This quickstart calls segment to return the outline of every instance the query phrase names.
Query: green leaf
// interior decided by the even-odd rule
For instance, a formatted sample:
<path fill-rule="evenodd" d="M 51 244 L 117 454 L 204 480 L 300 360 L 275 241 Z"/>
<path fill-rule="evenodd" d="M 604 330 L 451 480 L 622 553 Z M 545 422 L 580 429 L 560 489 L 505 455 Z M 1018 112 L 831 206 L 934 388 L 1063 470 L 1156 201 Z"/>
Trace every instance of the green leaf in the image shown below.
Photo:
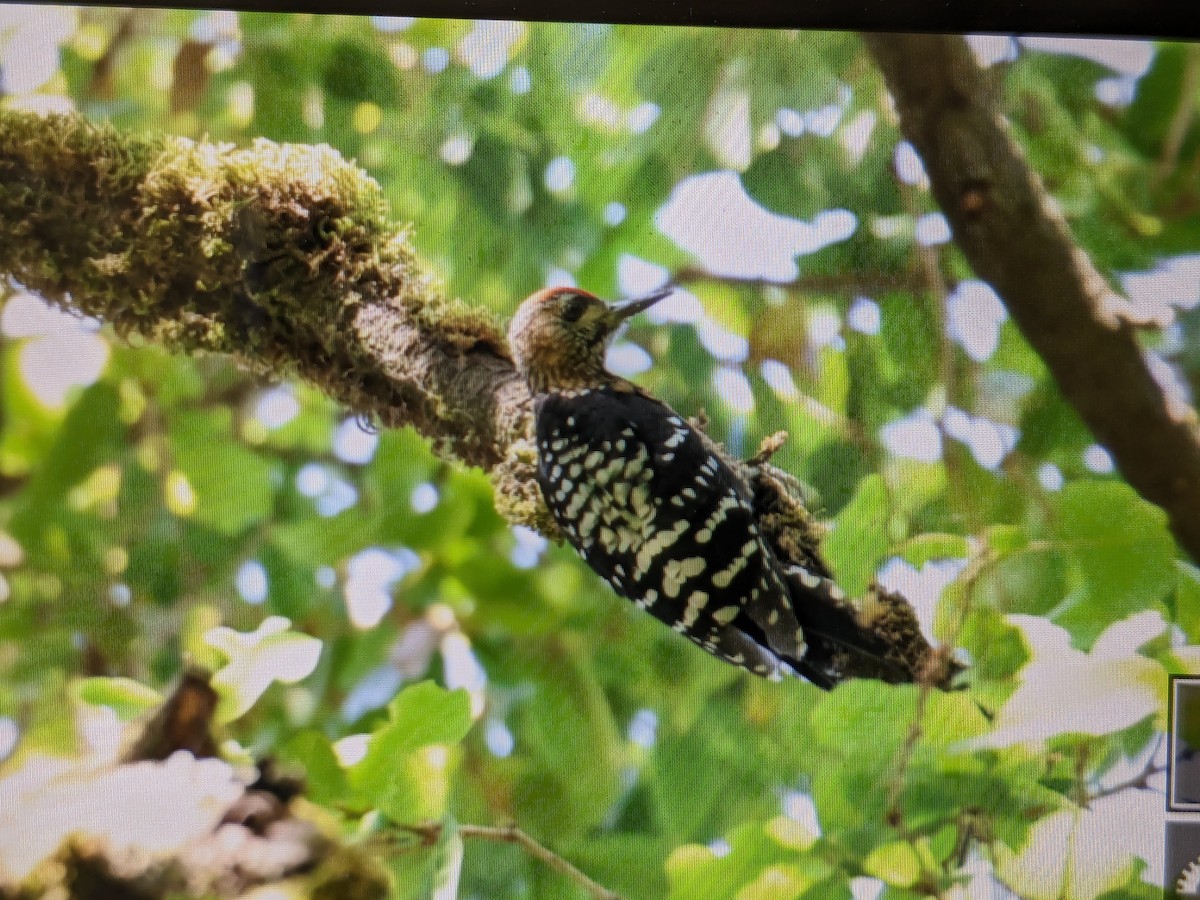
<path fill-rule="evenodd" d="M 982 734 L 987 730 L 988 722 L 974 701 L 963 693 L 931 693 L 927 700 L 922 722 L 924 740 L 931 746 L 945 747 Z"/>
<path fill-rule="evenodd" d="M 91 677 L 74 682 L 73 689 L 78 700 L 90 704 L 112 708 L 119 718 L 124 721 L 130 721 L 162 704 L 163 698 L 159 692 L 132 679 L 119 677 Z"/>
<path fill-rule="evenodd" d="M 882 319 L 876 360 L 883 378 L 882 399 L 889 401 L 898 410 L 909 411 L 925 400 L 935 382 L 940 330 L 927 304 L 914 303 L 912 297 L 905 292 L 879 296 Z"/>
<path fill-rule="evenodd" d="M 676 841 L 695 840 L 707 832 L 724 799 L 743 782 L 739 754 L 742 748 L 719 731 L 714 733 L 710 726 L 710 719 L 705 718 L 686 734 L 669 733 L 661 737 L 654 749 L 651 771 L 647 773 L 664 831 Z M 690 786 L 686 792 L 678 791 L 678 785 L 686 782 Z"/>
<path fill-rule="evenodd" d="M 1175 595 L 1175 622 L 1181 627 L 1192 643 L 1200 642 L 1200 568 L 1181 560 L 1177 560 L 1176 564 L 1179 575 Z"/>
<path fill-rule="evenodd" d="M 995 844 L 997 875 L 1022 897 L 1062 900 L 1092 900 L 1122 887 L 1139 871 L 1138 862 L 1127 847 L 1115 847 L 1112 838 L 1112 819 L 1100 812 L 1083 809 L 1067 809 L 1043 818 L 1034 825 L 1024 846 L 1015 853 L 1002 843 Z"/>
<path fill-rule="evenodd" d="M 991 526 L 987 529 L 985 538 L 989 549 L 1002 556 L 1014 553 L 1024 548 L 1029 542 L 1028 532 L 1020 526 L 1014 525 L 999 524 Z"/>
<path fill-rule="evenodd" d="M 874 682 L 855 681 L 845 683 L 820 698 L 812 712 L 812 730 L 826 746 L 852 757 L 875 760 L 886 759 L 895 754 L 903 743 L 911 717 L 916 709 L 916 689 L 911 686 L 884 686 Z"/>
<path fill-rule="evenodd" d="M 964 535 L 928 533 L 912 537 L 899 548 L 899 555 L 914 566 L 920 568 L 930 561 L 970 557 L 970 545 Z"/>
<path fill-rule="evenodd" d="M 303 140 L 307 135 L 304 127 L 303 96 L 294 86 L 313 81 L 309 66 L 301 54 L 265 41 L 256 41 L 251 44 L 240 68 L 240 72 L 254 86 L 254 132 L 278 140 Z"/>
<path fill-rule="evenodd" d="M 890 548 L 886 524 L 889 514 L 889 497 L 883 477 L 873 473 L 861 481 L 853 497 L 837 517 L 833 529 L 821 547 L 834 571 L 838 581 L 851 597 L 861 597 L 866 591 L 880 563 L 885 559 Z"/>
<path fill-rule="evenodd" d="M 515 784 L 514 802 L 519 820 L 541 833 L 574 837 L 601 823 L 621 792 L 618 769 L 621 741 L 609 703 L 583 652 L 562 660 L 558 669 L 540 672 L 535 694 L 523 705 L 513 725 L 518 741 L 526 747 L 529 764 Z"/>
<path fill-rule="evenodd" d="M 367 756 L 354 768 L 353 774 L 360 784 L 365 784 L 382 775 L 386 778 L 386 768 L 389 760 L 416 749 L 432 744 L 453 744 L 461 740 L 471 727 L 469 694 L 463 689 L 449 691 L 429 680 L 405 688 L 388 706 L 388 719 L 382 727 L 373 733 Z"/>
<path fill-rule="evenodd" d="M 331 518 L 314 515 L 293 521 L 277 524 L 272 528 L 273 542 L 292 561 L 309 565 L 334 564 L 342 561 L 346 556 L 368 544 L 371 537 L 371 524 L 358 509 L 351 509 Z"/>
<path fill-rule="evenodd" d="M 463 739 L 472 724 L 469 696 L 465 690 L 447 691 L 430 680 L 406 688 L 388 705 L 388 719 L 372 733 L 366 756 L 349 770 L 350 782 L 361 802 L 381 810 L 394 821 L 401 822 L 440 816 L 448 788 L 445 754 L 418 753 L 434 745 L 454 745 Z"/>
<path fill-rule="evenodd" d="M 1089 644 L 1106 626 L 1132 614 L 1159 605 L 1177 577 L 1174 562 L 1175 546 L 1167 526 L 1166 515 L 1161 509 L 1141 499 L 1128 485 L 1115 481 L 1071 483 L 1061 492 L 1051 533 L 1073 566 L 1081 587 L 1053 615 L 1053 620 L 1067 628 L 1077 639 Z"/>
<path fill-rule="evenodd" d="M 624 897 L 665 897 L 668 892 L 668 882 L 663 863 L 675 845 L 653 833 L 644 831 L 607 830 L 587 835 L 564 846 L 555 843 L 555 848 L 595 880 Z"/>
<path fill-rule="evenodd" d="M 214 438 L 230 431 L 230 410 L 212 413 L 191 413 L 181 416 L 171 429 L 173 459 L 187 481 L 167 479 L 168 505 L 179 515 L 187 516 L 226 535 L 238 534 L 270 514 L 274 504 L 274 467 L 268 460 L 234 440 Z"/>
<path fill-rule="evenodd" d="M 906 823 L 911 830 L 931 827 L 959 816 L 964 809 L 977 810 L 992 817 L 994 821 L 1015 822 L 1026 825 L 1030 808 L 1057 809 L 1067 804 L 1061 793 L 1039 784 L 1041 757 L 1031 752 L 1008 750 L 997 759 L 988 760 L 982 755 L 951 751 L 944 753 L 918 752 L 910 766 L 901 800 Z"/>
<path fill-rule="evenodd" d="M 728 837 L 729 851 L 721 856 L 707 846 L 692 844 L 679 847 L 668 858 L 665 866 L 671 885 L 668 900 L 795 900 L 811 888 L 831 875 L 831 867 L 815 853 L 799 852 L 791 841 L 779 841 L 779 836 L 788 827 L 777 819 L 765 825 L 755 822 L 738 827 Z"/>
<path fill-rule="evenodd" d="M 907 842 L 898 841 L 874 848 L 863 861 L 863 867 L 866 872 L 892 885 L 903 887 L 911 887 L 921 877 L 921 862 L 915 849 Z"/>
<path fill-rule="evenodd" d="M 1030 616 L 1021 621 L 1033 659 L 1021 670 L 1021 685 L 1008 698 L 995 717 L 989 734 L 969 742 L 973 747 L 1002 746 L 1042 741 L 1064 734 L 1106 735 L 1128 728 L 1153 715 L 1161 718 L 1166 709 L 1163 685 L 1166 673 L 1161 663 L 1135 651 L 1159 638 L 1166 626 L 1160 614 L 1146 611 L 1110 626 L 1094 644 L 1091 652 L 1085 653 L 1070 646 L 1070 635 L 1061 627 Z"/>
<path fill-rule="evenodd" d="M 315 803 L 332 804 L 345 800 L 348 784 L 346 774 L 340 765 L 329 739 L 323 734 L 313 730 L 307 730 L 295 734 L 280 747 L 280 756 L 282 760 L 298 764 L 305 774 L 307 796 Z"/>
<path fill-rule="evenodd" d="M 118 416 L 119 402 L 117 393 L 109 384 L 99 383 L 86 390 L 71 408 L 59 430 L 54 444 L 18 498 L 13 517 L 9 526 L 13 535 L 22 541 L 43 538 L 42 530 L 64 515 L 66 497 L 70 489 L 104 463 L 110 462 L 119 451 L 125 429 Z"/>
<path fill-rule="evenodd" d="M 349 101 L 372 100 L 378 103 L 396 102 L 396 96 L 400 89 L 396 74 L 396 67 L 386 56 L 380 47 L 372 42 L 364 42 L 345 37 L 336 41 L 330 49 L 322 81 L 330 95 Z"/>
<path fill-rule="evenodd" d="M 1182 92 L 1186 83 L 1187 54 L 1192 51 L 1186 45 L 1165 43 L 1159 46 L 1147 71 L 1138 81 L 1134 98 L 1123 118 L 1123 129 L 1128 139 L 1139 149 L 1148 155 L 1157 157 L 1161 153 L 1160 146 L 1177 116 Z"/>
<path fill-rule="evenodd" d="M 672 885 L 667 900 L 733 900 L 741 888 L 752 880 L 764 865 L 779 859 L 784 853 L 766 834 L 761 826 L 747 825 L 730 836 L 730 852 L 720 857 L 708 847 L 692 844 L 677 848 L 666 861 L 666 869 Z"/>
<path fill-rule="evenodd" d="M 785 144 L 773 152 L 758 155 L 742 177 L 743 185 L 750 196 L 771 211 L 806 220 L 829 208 L 830 192 L 824 182 L 827 172 L 824 167 L 798 164 L 802 155 L 810 158 L 815 155 L 824 156 L 823 162 L 829 163 L 829 142 L 809 137 L 802 142 Z"/>

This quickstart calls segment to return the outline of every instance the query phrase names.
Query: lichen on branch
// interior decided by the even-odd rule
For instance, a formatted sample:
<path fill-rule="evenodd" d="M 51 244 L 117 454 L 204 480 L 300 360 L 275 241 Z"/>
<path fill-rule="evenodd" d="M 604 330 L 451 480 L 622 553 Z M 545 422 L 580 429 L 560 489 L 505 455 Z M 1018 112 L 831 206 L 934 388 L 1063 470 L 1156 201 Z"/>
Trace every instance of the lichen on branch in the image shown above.
<path fill-rule="evenodd" d="M 260 139 L 245 149 L 166 136 L 134 136 L 75 117 L 4 112 L 0 114 L 0 269 L 57 305 L 101 319 L 128 340 L 149 340 L 176 351 L 228 353 L 256 372 L 272 378 L 302 377 L 352 410 L 389 426 L 411 424 L 431 439 L 442 456 L 491 469 L 505 457 L 508 445 L 524 431 L 520 386 L 508 360 L 501 332 L 485 313 L 444 298 L 434 278 L 419 263 L 406 230 L 390 223 L 379 184 L 328 146 L 282 145 Z"/>

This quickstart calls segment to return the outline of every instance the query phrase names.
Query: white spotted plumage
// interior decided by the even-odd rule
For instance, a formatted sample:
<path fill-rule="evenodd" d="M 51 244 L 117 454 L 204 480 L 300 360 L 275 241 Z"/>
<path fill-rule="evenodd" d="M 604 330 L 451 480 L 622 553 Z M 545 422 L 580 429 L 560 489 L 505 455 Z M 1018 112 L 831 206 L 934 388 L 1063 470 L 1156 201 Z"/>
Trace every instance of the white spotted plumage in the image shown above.
<path fill-rule="evenodd" d="M 539 482 L 546 502 L 564 534 L 594 570 L 617 591 L 715 656 L 769 679 L 796 672 L 827 688 L 841 679 L 841 653 L 860 653 L 879 660 L 883 678 L 904 681 L 904 672 L 892 678 L 881 642 L 857 622 L 851 607 L 823 568 L 783 567 L 756 525 L 758 516 L 750 488 L 678 413 L 603 369 L 603 349 L 620 320 L 666 295 L 662 292 L 616 309 L 577 289 L 557 288 L 539 292 L 521 305 L 509 332 L 514 359 L 533 393 Z"/>
<path fill-rule="evenodd" d="M 764 675 L 786 670 L 783 653 L 794 653 L 799 646 L 794 636 L 800 626 L 790 610 L 781 578 L 773 571 L 774 559 L 752 525 L 753 512 L 739 482 L 704 447 L 700 438 L 686 423 L 672 424 L 662 405 L 637 393 L 595 390 L 585 408 L 574 398 L 551 395 L 538 399 L 538 426 L 566 437 L 568 444 L 554 459 L 544 458 L 539 471 L 544 491 L 565 532 L 587 560 L 618 591 L 716 655 Z M 573 479 L 560 471 L 563 458 L 579 458 L 582 471 Z M 761 585 L 774 583 L 777 607 L 767 609 Z M 616 441 L 602 436 L 613 432 L 612 424 L 633 421 L 635 428 L 625 424 L 616 431 L 624 436 Z M 698 461 L 696 469 L 679 467 L 678 453 Z M 571 417 L 579 423 L 573 435 L 563 425 Z M 676 450 L 671 453 L 659 452 L 668 440 Z M 748 628 L 762 636 L 754 639 L 742 633 Z M 623 453 L 617 452 L 621 440 L 627 445 Z"/>

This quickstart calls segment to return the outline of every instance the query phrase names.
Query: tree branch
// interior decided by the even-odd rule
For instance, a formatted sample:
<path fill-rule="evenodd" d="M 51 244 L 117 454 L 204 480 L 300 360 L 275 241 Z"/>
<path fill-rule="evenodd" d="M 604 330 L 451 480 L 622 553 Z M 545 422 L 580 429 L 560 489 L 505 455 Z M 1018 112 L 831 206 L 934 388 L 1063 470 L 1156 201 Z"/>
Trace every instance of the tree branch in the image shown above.
<path fill-rule="evenodd" d="M 774 281 L 767 279 L 750 279 L 727 277 L 710 273 L 701 266 L 692 265 L 679 268 L 671 279 L 674 284 L 685 284 L 709 282 L 734 284 L 742 286 L 769 287 L 796 294 L 859 294 L 870 296 L 897 291 L 912 293 L 925 289 L 927 284 L 919 272 L 899 272 L 895 273 L 873 272 L 852 272 L 825 274 L 803 274 L 790 281 Z"/>
<path fill-rule="evenodd" d="M 1072 238 L 1064 218 L 1024 158 L 992 100 L 992 89 L 963 39 L 952 35 L 864 35 L 896 101 L 901 129 L 923 158 L 935 198 L 949 220 L 956 242 L 978 275 L 996 289 L 1022 333 L 1043 359 L 1063 393 L 1101 443 L 1110 450 L 1124 478 L 1148 500 L 1166 510 L 1176 539 L 1193 559 L 1200 560 L 1200 440 L 1195 411 L 1169 400 L 1153 377 L 1136 338 L 1136 329 L 1146 323 L 1132 305 L 1115 293 Z"/>
<path fill-rule="evenodd" d="M 1155 743 L 1142 768 L 1138 773 L 1123 781 L 1087 793 L 1083 805 L 1088 808 L 1095 801 L 1130 789 L 1145 790 L 1151 789 L 1150 782 L 1151 778 L 1168 770 L 1167 762 L 1158 763 L 1157 759 L 1165 739 L 1165 734 L 1158 734 Z"/>
<path fill-rule="evenodd" d="M 101 319 L 130 341 L 150 340 L 176 351 L 229 353 L 251 369 L 273 379 L 301 377 L 346 407 L 390 427 L 410 425 L 432 442 L 434 452 L 451 461 L 482 467 L 493 478 L 497 509 L 507 520 L 558 535 L 536 484 L 528 388 L 513 367 L 503 335 L 485 312 L 445 300 L 419 263 L 404 231 L 388 223 L 379 186 L 331 149 L 257 141 L 247 150 L 168 137 L 132 137 L 73 116 L 44 117 L 0 111 L 0 273 L 7 273 L 59 306 Z M 754 492 L 760 527 L 785 563 L 811 565 L 819 531 L 789 485 L 793 479 L 766 463 L 753 466 L 725 457 Z M 909 603 L 877 590 L 864 601 L 864 618 L 916 673 L 929 652 Z M 875 676 L 850 659 L 845 676 Z"/>
<path fill-rule="evenodd" d="M 457 826 L 457 831 L 464 839 L 468 838 L 515 844 L 551 869 L 569 878 L 596 900 L 621 900 L 621 896 L 593 880 L 583 871 L 536 840 L 516 825 L 500 826 L 488 826 L 466 824 Z M 402 830 L 409 832 L 419 838 L 423 846 L 434 846 L 443 830 L 440 822 L 425 823 L 397 826 Z"/>
<path fill-rule="evenodd" d="M 528 433 L 528 392 L 512 366 L 502 333 L 485 312 L 445 300 L 417 259 L 405 232 L 387 221 L 379 185 L 328 147 L 283 146 L 260 140 L 244 150 L 175 138 L 131 136 L 72 117 L 0 112 L 0 272 L 12 276 L 53 303 L 101 319 L 130 341 L 148 339 L 176 351 L 230 353 L 251 369 L 276 380 L 294 376 L 308 381 L 352 411 L 391 427 L 411 425 L 432 441 L 439 456 L 486 469 L 496 481 L 499 504 L 509 519 L 552 531 L 533 478 L 533 453 L 512 453 Z"/>

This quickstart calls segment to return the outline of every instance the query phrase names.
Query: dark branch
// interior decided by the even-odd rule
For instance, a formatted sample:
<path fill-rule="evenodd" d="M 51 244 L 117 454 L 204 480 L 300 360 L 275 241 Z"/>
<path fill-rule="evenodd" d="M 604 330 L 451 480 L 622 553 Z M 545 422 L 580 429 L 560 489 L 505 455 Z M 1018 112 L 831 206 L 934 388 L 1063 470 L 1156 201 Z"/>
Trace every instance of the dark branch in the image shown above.
<path fill-rule="evenodd" d="M 956 242 L 978 275 L 996 289 L 1022 333 L 1046 363 L 1063 394 L 1113 456 L 1124 478 L 1148 500 L 1165 509 L 1178 542 L 1193 559 L 1200 560 L 1200 443 L 1195 412 L 1167 398 L 1153 376 L 1136 338 L 1137 327 L 1145 325 L 1132 305 L 1117 295 L 1074 241 L 1061 213 L 1025 160 L 992 99 L 992 87 L 960 36 L 877 34 L 864 36 L 896 101 L 903 133 L 922 156 L 936 199 L 950 223 Z"/>
<path fill-rule="evenodd" d="M 859 294 L 870 296 L 896 291 L 912 293 L 926 289 L 927 285 L 919 273 L 850 272 L 827 274 L 805 274 L 786 282 L 757 279 L 730 278 L 710 273 L 701 266 L 687 266 L 677 270 L 672 279 L 674 284 L 688 284 L 702 282 L 721 282 L 765 288 L 773 287 L 793 294 L 803 295 L 824 294 Z"/>
<path fill-rule="evenodd" d="M 1143 790 L 1151 789 L 1150 781 L 1154 777 L 1167 771 L 1167 763 L 1158 761 L 1160 751 L 1165 739 L 1165 735 L 1159 734 L 1141 770 L 1130 778 L 1103 788 L 1099 788 L 1086 794 L 1084 806 L 1088 806 L 1095 801 L 1130 789 Z"/>

